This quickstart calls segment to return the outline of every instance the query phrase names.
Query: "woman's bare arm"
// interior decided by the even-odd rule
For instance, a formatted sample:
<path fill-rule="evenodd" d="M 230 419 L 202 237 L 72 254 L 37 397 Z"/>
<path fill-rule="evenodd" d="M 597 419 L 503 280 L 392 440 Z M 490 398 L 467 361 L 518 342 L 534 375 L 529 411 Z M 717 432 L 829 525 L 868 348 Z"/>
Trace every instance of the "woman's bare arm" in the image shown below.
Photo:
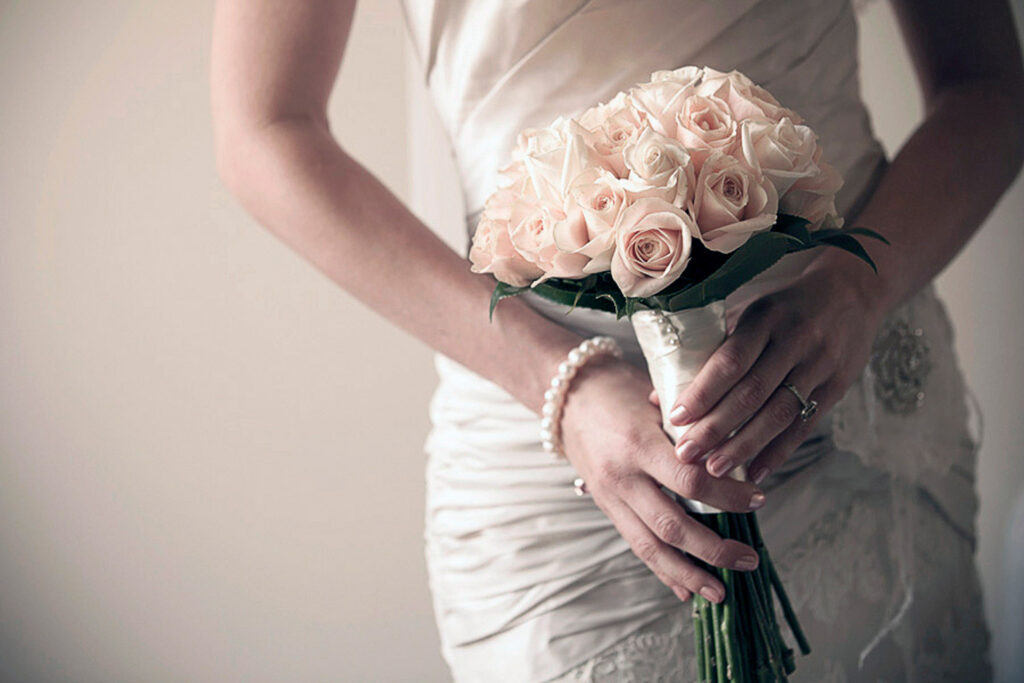
<path fill-rule="evenodd" d="M 800 405 L 780 384 L 787 380 L 821 404 L 818 419 L 841 397 L 865 366 L 881 317 L 926 285 L 969 240 L 1020 170 L 1024 153 L 1024 72 L 1012 15 L 1006 0 L 893 0 L 926 99 L 926 117 L 895 157 L 860 215 L 847 217 L 849 225 L 863 225 L 882 232 L 892 244 L 888 247 L 869 241 L 866 245 L 878 266 L 878 276 L 853 256 L 836 249 L 822 250 L 795 285 L 751 305 L 728 342 L 718 349 L 676 404 L 678 423 L 694 423 L 680 448 L 691 460 L 720 445 L 706 462 L 710 472 L 721 475 L 753 457 L 749 470 L 755 480 L 778 468 L 808 435 L 816 420 L 796 420 Z M 743 428 L 726 442 L 727 435 L 742 424 Z"/>
<path fill-rule="evenodd" d="M 580 337 L 539 315 L 519 300 L 504 301 L 489 324 L 487 314 L 493 279 L 470 273 L 468 262 L 449 250 L 380 183 L 336 144 L 327 124 L 326 107 L 351 24 L 355 0 L 218 0 L 214 30 L 212 89 L 218 164 L 223 179 L 257 220 L 355 297 L 433 347 L 501 386 L 530 408 L 539 410 L 548 380 Z M 658 484 L 725 510 L 746 511 L 763 503 L 763 496 L 753 484 L 712 478 L 699 466 L 679 463 L 661 426 L 659 412 L 646 402 L 651 383 L 640 368 L 606 359 L 589 364 L 573 381 L 562 420 L 566 455 L 587 482 L 594 498 L 641 559 L 683 599 L 699 591 L 716 602 L 724 596 L 720 582 L 685 556 L 683 550 L 720 567 L 749 570 L 758 562 L 751 548 L 735 541 L 725 541 L 691 518 L 661 491 Z"/>
<path fill-rule="evenodd" d="M 489 324 L 487 314 L 493 279 L 471 273 L 467 263 L 426 228 L 387 188 L 336 143 L 327 124 L 327 101 L 338 71 L 353 16 L 355 0 L 306 0 L 300 3 L 271 0 L 221 0 L 216 6 L 211 83 L 218 167 L 226 184 L 258 221 L 352 295 L 436 349 L 500 385 L 530 408 L 538 411 L 550 377 L 579 337 L 514 300 L 503 302 Z"/>
<path fill-rule="evenodd" d="M 893 246 L 869 246 L 879 268 L 878 278 L 841 253 L 823 253 L 815 267 L 846 269 L 848 277 L 859 281 L 864 292 L 889 310 L 923 287 L 953 259 L 983 222 L 1022 167 L 1024 156 L 1024 69 L 1011 10 L 1006 0 L 892 0 L 924 95 L 927 116 L 895 157 L 879 186 L 859 216 L 850 217 L 853 224 L 869 226 L 885 234 Z"/>

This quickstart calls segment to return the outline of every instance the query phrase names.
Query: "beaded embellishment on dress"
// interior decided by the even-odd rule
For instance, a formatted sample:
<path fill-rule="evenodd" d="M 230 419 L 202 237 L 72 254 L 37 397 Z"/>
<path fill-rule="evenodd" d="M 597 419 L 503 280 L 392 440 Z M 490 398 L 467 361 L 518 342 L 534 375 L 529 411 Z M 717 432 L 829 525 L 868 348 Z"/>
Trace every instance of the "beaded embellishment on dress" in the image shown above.
<path fill-rule="evenodd" d="M 875 377 L 874 390 L 877 397 L 889 411 L 900 414 L 906 414 L 916 411 L 925 401 L 924 385 L 931 368 L 929 346 L 921 328 L 911 328 L 904 319 L 887 319 L 875 340 L 870 361 L 872 371 Z"/>

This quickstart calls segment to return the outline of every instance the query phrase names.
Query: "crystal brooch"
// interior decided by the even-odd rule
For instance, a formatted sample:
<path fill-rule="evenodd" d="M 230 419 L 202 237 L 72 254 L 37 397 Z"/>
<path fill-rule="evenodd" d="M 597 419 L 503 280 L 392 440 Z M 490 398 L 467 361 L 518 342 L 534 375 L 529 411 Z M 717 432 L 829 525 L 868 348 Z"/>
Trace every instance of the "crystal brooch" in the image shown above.
<path fill-rule="evenodd" d="M 910 327 L 904 320 L 888 320 L 882 327 L 873 345 L 870 366 L 875 378 L 874 389 L 876 396 L 889 411 L 898 414 L 910 414 L 922 405 L 925 399 L 924 384 L 931 369 L 930 350 L 922 329 Z"/>

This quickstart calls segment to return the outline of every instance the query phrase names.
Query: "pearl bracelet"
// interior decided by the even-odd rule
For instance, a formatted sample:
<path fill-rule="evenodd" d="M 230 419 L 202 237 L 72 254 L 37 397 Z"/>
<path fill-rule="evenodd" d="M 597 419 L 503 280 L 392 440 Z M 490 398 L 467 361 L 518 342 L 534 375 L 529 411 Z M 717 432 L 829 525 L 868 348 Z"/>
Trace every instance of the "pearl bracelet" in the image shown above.
<path fill-rule="evenodd" d="M 596 336 L 585 340 L 570 352 L 566 360 L 559 364 L 557 371 L 544 395 L 544 403 L 542 408 L 541 435 L 542 446 L 546 452 L 559 457 L 565 457 L 561 447 L 560 430 L 560 423 L 566 397 L 571 380 L 582 366 L 598 355 L 608 354 L 618 358 L 622 357 L 622 350 L 613 338 L 606 336 Z"/>

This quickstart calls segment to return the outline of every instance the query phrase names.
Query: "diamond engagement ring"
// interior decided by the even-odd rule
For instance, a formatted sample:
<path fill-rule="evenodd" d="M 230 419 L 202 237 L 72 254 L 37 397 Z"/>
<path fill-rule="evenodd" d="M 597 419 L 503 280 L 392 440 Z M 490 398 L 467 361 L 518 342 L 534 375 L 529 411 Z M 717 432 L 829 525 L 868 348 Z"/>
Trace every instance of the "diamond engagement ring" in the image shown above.
<path fill-rule="evenodd" d="M 785 382 L 781 385 L 791 391 L 794 395 L 801 403 L 802 409 L 799 415 L 801 420 L 807 422 L 817 411 L 819 403 L 815 400 L 806 400 L 803 396 L 792 383 Z"/>
<path fill-rule="evenodd" d="M 577 496 L 582 496 L 588 493 L 585 482 L 582 477 L 577 477 L 573 483 L 573 487 L 575 492 Z"/>

